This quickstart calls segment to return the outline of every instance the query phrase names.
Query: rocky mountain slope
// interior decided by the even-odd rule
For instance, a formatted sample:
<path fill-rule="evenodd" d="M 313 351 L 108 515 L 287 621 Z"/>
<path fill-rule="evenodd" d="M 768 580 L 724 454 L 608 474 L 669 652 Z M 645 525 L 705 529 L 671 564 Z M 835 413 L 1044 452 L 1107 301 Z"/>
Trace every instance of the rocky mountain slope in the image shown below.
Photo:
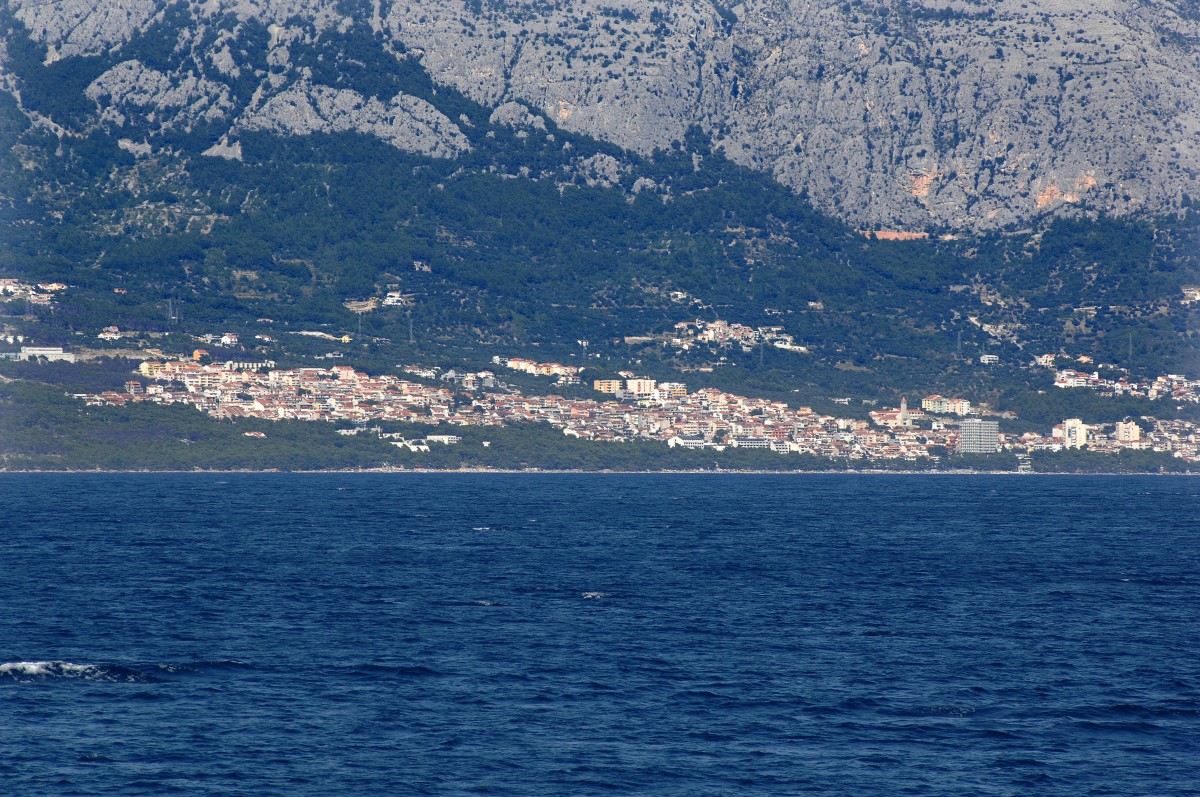
<path fill-rule="evenodd" d="M 401 149 L 437 158 L 457 158 L 470 148 L 464 124 L 425 99 L 374 78 L 385 72 L 424 75 L 500 112 L 500 121 L 545 125 L 543 119 L 643 154 L 678 144 L 695 127 L 731 160 L 770 174 L 817 205 L 860 227 L 887 230 L 985 230 L 1019 223 L 1073 205 L 1118 215 L 1174 211 L 1200 197 L 1200 12 L 1187 0 L 849 0 L 752 0 L 728 7 L 715 0 L 211 0 L 203 2 L 7 0 L 22 35 L 45 47 L 44 66 L 88 74 L 87 84 L 61 87 L 82 94 L 73 115 L 24 109 L 42 125 L 66 136 L 102 126 L 149 145 L 174 131 L 203 131 L 211 140 L 210 154 L 237 158 L 239 134 L 263 130 L 283 135 L 353 131 L 377 137 Z M 25 80 L 7 65 L 0 82 L 20 99 Z M 0 61 L 10 63 L 8 41 Z"/>

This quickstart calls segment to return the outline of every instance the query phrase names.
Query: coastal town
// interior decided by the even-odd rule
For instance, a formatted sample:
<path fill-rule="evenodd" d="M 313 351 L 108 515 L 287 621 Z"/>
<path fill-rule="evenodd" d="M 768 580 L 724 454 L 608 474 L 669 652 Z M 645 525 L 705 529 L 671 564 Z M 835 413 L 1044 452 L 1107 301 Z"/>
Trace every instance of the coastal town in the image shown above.
<path fill-rule="evenodd" d="M 459 437 L 450 434 L 415 437 L 379 424 L 460 427 L 546 425 L 571 438 L 602 442 L 651 441 L 686 450 L 750 449 L 852 462 L 936 462 L 959 454 L 986 455 L 1007 452 L 1026 464 L 1034 453 L 1079 450 L 1112 455 L 1124 451 L 1151 451 L 1191 463 L 1200 462 L 1200 432 L 1193 421 L 1172 417 L 1183 405 L 1200 403 L 1200 381 L 1178 373 L 1139 378 L 1120 366 L 1062 353 L 1038 355 L 1026 367 L 1048 372 L 1046 388 L 1091 391 L 1102 397 L 1143 399 L 1164 404 L 1162 412 L 1090 423 L 1066 416 L 1046 430 L 1009 422 L 1017 418 L 956 396 L 929 395 L 902 399 L 895 408 L 878 405 L 849 397 L 827 397 L 830 403 L 847 407 L 846 414 L 705 387 L 691 388 L 682 381 L 656 379 L 628 369 L 608 374 L 587 362 L 587 341 L 580 341 L 585 365 L 544 362 L 522 356 L 494 356 L 489 370 L 448 369 L 420 364 L 397 365 L 395 374 L 368 374 L 350 365 L 280 368 L 271 357 L 282 351 L 280 335 L 333 344 L 325 354 L 309 353 L 312 361 L 340 361 L 351 334 L 315 329 L 208 333 L 191 336 L 200 347 L 188 354 L 166 354 L 116 325 L 106 325 L 95 336 L 100 348 L 79 354 L 59 346 L 40 346 L 7 328 L 0 359 L 75 363 L 78 357 L 103 356 L 104 346 L 130 346 L 145 359 L 121 389 L 73 394 L 90 406 L 122 406 L 143 403 L 190 406 L 224 422 L 242 419 L 320 421 L 338 425 L 342 434 L 374 433 L 412 451 L 427 450 L 427 441 L 455 444 Z M 756 353 L 767 347 L 805 354 L 809 350 L 777 326 L 756 327 L 717 319 L 679 322 L 658 338 L 625 338 L 626 344 L 654 340 L 671 349 Z M 68 285 L 0 279 L 0 301 L 49 306 Z M 507 383 L 509 373 L 550 379 L 544 391 L 525 378 L 520 389 Z M 690 372 L 702 379 L 722 359 L 704 366 L 678 365 L 680 378 Z M 381 300 L 384 306 L 403 306 L 405 296 L 394 291 Z M 998 358 L 990 353 L 978 358 L 982 366 L 994 365 Z M 246 436 L 264 438 L 269 433 L 252 429 Z"/>
<path fill-rule="evenodd" d="M 1036 452 L 1078 449 L 1112 454 L 1127 449 L 1167 453 L 1188 463 L 1200 462 L 1200 430 L 1192 422 L 1143 416 L 1090 425 L 1070 417 L 1041 434 L 1000 432 L 1001 415 L 986 414 L 965 399 L 931 395 L 909 405 L 870 411 L 869 420 L 831 415 L 781 401 L 737 395 L 706 387 L 691 391 L 681 382 L 662 382 L 627 371 L 590 383 L 597 398 L 529 395 L 502 382 L 502 369 L 556 378 L 559 385 L 581 385 L 580 367 L 516 358 L 493 358 L 497 370 L 463 372 L 410 364 L 399 369 L 407 378 L 388 374 L 370 375 L 347 365 L 279 369 L 272 360 L 203 362 L 198 358 L 143 362 L 121 391 L 76 394 L 90 406 L 121 406 L 143 402 L 189 405 L 215 418 L 322 421 L 360 430 L 370 424 L 389 423 L 487 427 L 539 423 L 561 430 L 567 437 L 606 442 L 653 441 L 684 449 L 756 449 L 849 461 L 926 461 L 956 454 L 990 454 L 1005 451 L 1024 457 Z M 422 443 L 390 431 L 396 445 L 419 451 Z M 435 435 L 444 445 L 458 442 L 454 435 Z M 1198 383 L 1185 381 L 1193 393 Z M 1174 387 L 1169 395 L 1182 398 Z M 267 436 L 257 431 L 246 436 Z"/>

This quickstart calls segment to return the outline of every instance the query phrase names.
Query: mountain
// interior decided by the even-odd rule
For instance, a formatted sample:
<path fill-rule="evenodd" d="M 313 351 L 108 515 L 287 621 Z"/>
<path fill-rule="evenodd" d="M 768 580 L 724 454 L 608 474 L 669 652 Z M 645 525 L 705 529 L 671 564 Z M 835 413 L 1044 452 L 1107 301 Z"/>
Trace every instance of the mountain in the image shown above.
<path fill-rule="evenodd" d="M 913 125 L 828 121 L 851 106 L 838 94 L 802 105 L 848 83 L 834 23 L 877 31 L 864 45 L 892 65 L 855 74 L 860 86 L 895 75 L 900 37 L 937 34 L 943 56 L 953 38 L 1000 30 L 1018 11 L 907 5 L 767 6 L 478 4 L 466 7 L 339 3 L 141 3 L 86 5 L 70 1 L 0 6 L 0 277 L 69 285 L 52 306 L 0 302 L 0 333 L 77 347 L 112 325 L 132 336 L 113 346 L 190 352 L 199 333 L 239 332 L 244 353 L 280 360 L 325 355 L 330 346 L 287 331 L 323 329 L 354 338 L 353 360 L 375 373 L 406 362 L 486 363 L 495 355 L 581 356 L 579 341 L 611 371 L 627 368 L 790 399 L 943 390 L 994 403 L 1005 390 L 1046 387 L 1045 372 L 1025 369 L 1034 355 L 1065 351 L 1147 375 L 1198 371 L 1199 304 L 1186 299 L 1200 282 L 1200 218 L 1188 192 L 1196 138 L 1178 137 L 1174 161 L 1150 144 L 1190 118 L 1187 33 L 1194 20 L 1163 5 L 1075 12 L 1077 18 L 1163 32 L 1137 48 L 1139 98 L 1114 101 L 1106 124 L 1074 122 L 1058 138 L 1038 139 L 1040 77 L 995 108 L 1031 120 L 1002 128 L 1011 149 L 986 190 L 959 192 L 976 132 L 953 142 L 955 176 L 917 179 L 853 165 L 892 138 L 941 136 L 948 113 L 965 120 L 970 102 L 943 97 L 941 111 L 913 111 Z M 768 329 L 804 348 L 675 345 L 680 326 L 700 320 Z M 1046 56 L 1068 12 L 1022 13 L 1027 50 Z M 1129 198 L 1107 202 L 1107 181 L 1078 158 L 1118 160 L 1141 160 L 1120 183 Z M 804 157 L 769 150 L 784 128 L 804 132 Z M 811 74 L 796 72 L 800 51 L 820 45 Z M 953 92 L 991 77 L 960 68 Z M 1178 54 L 1168 78 L 1147 63 Z M 1011 56 L 980 58 L 994 71 L 1011 67 Z M 1064 79 L 1060 107 L 1085 83 Z M 981 368 L 982 354 L 996 354 L 1001 365 Z"/>
<path fill-rule="evenodd" d="M 439 106 L 435 93 L 453 91 L 511 124 L 554 125 L 642 156 L 686 145 L 693 130 L 713 152 L 770 177 L 851 226 L 872 230 L 977 232 L 1021 225 L 1061 209 L 1137 217 L 1178 212 L 1200 196 L 1200 11 L 1184 0 L 1096 0 L 1078 5 L 1051 0 L 753 0 L 728 7 L 714 0 L 655 2 L 636 0 L 408 0 L 210 0 L 206 2 L 10 0 L 1 83 L 35 124 L 64 137 L 101 129 L 128 140 L 127 148 L 170 146 L 181 134 L 204 140 L 208 155 L 237 158 L 245 135 L 264 130 L 280 137 L 356 131 L 404 151 L 452 161 L 470 150 L 470 119 Z M 618 153 L 593 167 L 609 183 L 629 162 Z"/>

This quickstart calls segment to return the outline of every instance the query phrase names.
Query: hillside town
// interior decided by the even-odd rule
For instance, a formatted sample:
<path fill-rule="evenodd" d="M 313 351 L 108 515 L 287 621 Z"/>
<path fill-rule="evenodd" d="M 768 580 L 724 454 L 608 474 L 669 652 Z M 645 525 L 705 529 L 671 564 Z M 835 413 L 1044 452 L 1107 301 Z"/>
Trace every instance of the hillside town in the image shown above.
<path fill-rule="evenodd" d="M 1036 357 L 1029 366 L 1055 370 L 1054 387 L 1064 389 L 1087 389 L 1106 397 L 1124 396 L 1173 401 L 1177 403 L 1200 403 L 1200 379 L 1192 379 L 1180 374 L 1165 374 L 1143 379 L 1132 378 L 1129 370 L 1113 363 L 1101 363 L 1097 365 L 1092 357 L 1084 355 L 1045 354 Z M 1064 361 L 1071 363 L 1079 367 L 1064 367 Z"/>
<path fill-rule="evenodd" d="M 1174 374 L 1160 375 L 1149 381 L 1132 381 L 1123 375 L 1115 379 L 1102 377 L 1098 371 L 1089 373 L 1073 369 L 1061 369 L 1055 375 L 1054 386 L 1058 388 L 1085 388 L 1095 391 L 1104 396 L 1116 396 L 1121 395 L 1147 398 L 1153 400 L 1162 399 L 1176 402 L 1200 403 L 1200 379 L 1190 380 L 1186 376 Z"/>
<path fill-rule="evenodd" d="M 1200 462 L 1200 430 L 1190 421 L 1126 418 L 1103 424 L 1085 424 L 1079 419 L 1066 419 L 1045 434 L 1002 434 L 996 418 L 964 417 L 976 412 L 966 400 L 933 395 L 923 399 L 919 410 L 902 400 L 898 408 L 872 411 L 868 420 L 832 416 L 782 402 L 727 393 L 709 387 L 690 392 L 682 382 L 662 382 L 624 372 L 621 379 L 594 380 L 593 389 L 614 398 L 569 398 L 557 395 L 526 395 L 501 383 L 492 371 L 464 373 L 407 365 L 403 373 L 435 384 L 386 375 L 369 375 L 350 367 L 277 369 L 272 361 L 201 363 L 194 360 L 144 361 L 139 368 L 140 379 L 131 379 L 122 390 L 76 395 L 91 406 L 120 406 L 141 402 L 190 405 L 218 419 L 306 420 L 358 425 L 382 422 L 418 423 L 457 426 L 500 426 L 543 422 L 574 438 L 614 442 L 648 440 L 686 449 L 756 449 L 846 460 L 897 460 L 915 462 L 956 452 L 982 454 L 1010 451 L 1018 454 L 1079 448 L 1111 453 L 1126 449 L 1167 452 L 1187 462 Z M 578 369 L 516 358 L 498 361 L 513 370 L 578 379 Z"/>
<path fill-rule="evenodd" d="M 67 290 L 68 285 L 58 282 L 27 283 L 15 278 L 0 278 L 0 302 L 24 301 L 31 307 L 53 307 L 58 292 Z"/>
<path fill-rule="evenodd" d="M 667 337 L 669 344 L 680 351 L 687 351 L 700 345 L 713 349 L 738 348 L 747 353 L 762 344 L 789 351 L 806 352 L 807 348 L 796 343 L 792 335 L 785 333 L 782 326 L 751 327 L 744 324 L 722 320 L 706 321 L 698 320 L 675 323 L 673 330 Z"/>

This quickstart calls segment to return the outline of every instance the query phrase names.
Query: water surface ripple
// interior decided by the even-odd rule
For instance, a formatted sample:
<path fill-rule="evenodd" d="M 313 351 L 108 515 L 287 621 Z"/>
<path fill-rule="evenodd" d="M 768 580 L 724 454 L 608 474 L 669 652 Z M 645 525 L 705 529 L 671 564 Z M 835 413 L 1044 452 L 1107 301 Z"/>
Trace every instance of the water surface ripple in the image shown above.
<path fill-rule="evenodd" d="M 0 474 L 0 783 L 9 795 L 325 795 L 329 794 L 650 795 L 813 794 L 834 795 L 1176 795 L 1200 793 L 1200 481 L 1190 478 L 815 476 L 109 474 L 38 475 Z"/>

